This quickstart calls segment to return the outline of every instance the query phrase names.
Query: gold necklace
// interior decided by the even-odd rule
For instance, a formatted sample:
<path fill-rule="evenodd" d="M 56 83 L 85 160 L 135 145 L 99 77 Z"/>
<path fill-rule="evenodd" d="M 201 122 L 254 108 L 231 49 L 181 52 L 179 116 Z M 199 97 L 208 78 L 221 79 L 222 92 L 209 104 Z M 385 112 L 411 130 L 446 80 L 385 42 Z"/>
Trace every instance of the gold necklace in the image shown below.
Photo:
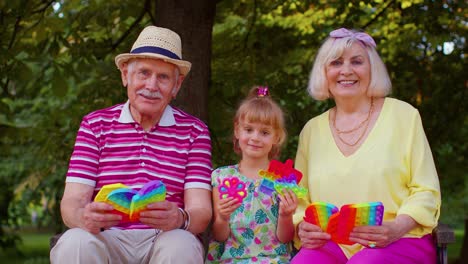
<path fill-rule="evenodd" d="M 369 124 L 370 116 L 372 115 L 374 106 L 373 99 L 373 97 L 371 97 L 371 104 L 366 119 L 362 121 L 359 125 L 352 129 L 348 130 L 339 130 L 336 126 L 336 122 L 337 110 L 335 110 L 335 114 L 332 121 L 333 127 L 335 129 L 337 136 L 341 142 L 351 147 L 356 145 L 362 139 L 366 132 Z M 357 130 L 363 126 L 365 123 L 365 128 L 361 134 L 358 138 L 354 143 L 349 143 L 344 140 L 340 135 L 341 134 L 345 134 L 353 132 Z"/>
<path fill-rule="evenodd" d="M 336 118 L 337 112 L 335 109 L 335 115 L 332 121 L 333 121 L 333 126 L 337 133 L 338 134 L 344 134 L 351 133 L 362 127 L 369 119 L 371 115 L 373 107 L 373 97 L 371 97 L 371 105 L 366 118 L 359 124 L 356 127 L 349 130 L 341 130 L 336 127 Z"/>

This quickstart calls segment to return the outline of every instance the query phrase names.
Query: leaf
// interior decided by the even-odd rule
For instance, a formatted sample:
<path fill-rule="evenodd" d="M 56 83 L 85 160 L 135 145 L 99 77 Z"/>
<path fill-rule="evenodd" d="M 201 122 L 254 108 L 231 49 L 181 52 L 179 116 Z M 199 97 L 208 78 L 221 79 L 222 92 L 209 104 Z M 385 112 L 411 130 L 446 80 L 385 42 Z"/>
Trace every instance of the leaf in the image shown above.
<path fill-rule="evenodd" d="M 242 238 L 243 236 L 245 239 L 252 240 L 254 237 L 254 232 L 251 228 L 247 228 L 242 234 Z"/>
<path fill-rule="evenodd" d="M 260 209 L 256 211 L 255 216 L 255 220 L 257 224 L 262 224 L 266 222 L 267 218 L 267 214 L 261 209 Z"/>
<path fill-rule="evenodd" d="M 271 209 L 271 211 L 274 217 L 278 218 L 279 214 L 279 204 L 277 203 L 273 205 Z"/>
<path fill-rule="evenodd" d="M 285 244 L 281 244 L 279 247 L 275 248 L 275 251 L 277 255 L 284 255 L 288 254 L 288 252 L 287 248 Z"/>
<path fill-rule="evenodd" d="M 243 246 L 239 246 L 239 248 L 237 248 L 231 247 L 229 250 L 230 254 L 235 258 L 237 257 L 241 257 L 244 253 L 245 250 Z"/>

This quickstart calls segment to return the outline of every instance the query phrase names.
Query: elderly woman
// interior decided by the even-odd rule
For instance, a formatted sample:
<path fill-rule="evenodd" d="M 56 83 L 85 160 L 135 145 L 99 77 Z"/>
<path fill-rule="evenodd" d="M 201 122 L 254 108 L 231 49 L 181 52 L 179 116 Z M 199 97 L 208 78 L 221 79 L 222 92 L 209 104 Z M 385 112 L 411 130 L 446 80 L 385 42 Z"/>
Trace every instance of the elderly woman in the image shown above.
<path fill-rule="evenodd" d="M 437 223 L 441 203 L 439 182 L 431 152 L 418 111 L 410 105 L 399 100 L 387 97 L 391 89 L 391 82 L 384 64 L 376 51 L 376 43 L 368 34 L 342 28 L 331 32 L 318 52 L 310 77 L 308 91 L 315 100 L 333 99 L 336 106 L 309 121 L 301 131 L 296 159 L 296 167 L 305 174 L 301 184 L 309 190 L 309 197 L 301 202 L 295 216 L 297 227 L 296 247 L 301 249 L 291 263 L 434 263 L 436 254 L 430 233 Z M 381 201 L 385 209 L 383 225 L 377 226 L 355 226 L 349 238 L 353 245 L 337 244 L 331 240 L 331 236 L 318 226 L 302 220 L 306 206 L 315 201 L 329 202 L 339 207 L 346 204 Z"/>

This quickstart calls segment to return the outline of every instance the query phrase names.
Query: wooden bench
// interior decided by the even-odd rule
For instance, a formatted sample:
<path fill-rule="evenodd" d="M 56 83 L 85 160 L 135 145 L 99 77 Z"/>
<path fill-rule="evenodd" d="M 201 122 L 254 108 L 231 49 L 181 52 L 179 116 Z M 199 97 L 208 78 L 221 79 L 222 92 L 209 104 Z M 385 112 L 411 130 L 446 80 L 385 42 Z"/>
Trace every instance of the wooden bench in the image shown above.
<path fill-rule="evenodd" d="M 437 251 L 437 263 L 440 264 L 448 264 L 448 250 L 447 248 L 448 244 L 454 243 L 455 241 L 455 237 L 454 232 L 448 225 L 441 223 L 439 223 L 437 227 L 433 230 L 433 236 Z"/>

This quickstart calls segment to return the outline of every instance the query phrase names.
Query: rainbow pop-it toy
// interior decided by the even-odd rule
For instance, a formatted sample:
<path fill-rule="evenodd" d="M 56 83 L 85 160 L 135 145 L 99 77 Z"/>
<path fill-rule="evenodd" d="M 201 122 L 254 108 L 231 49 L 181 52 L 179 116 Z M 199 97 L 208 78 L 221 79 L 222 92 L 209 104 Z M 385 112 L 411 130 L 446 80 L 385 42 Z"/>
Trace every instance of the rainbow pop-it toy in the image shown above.
<path fill-rule="evenodd" d="M 325 231 L 331 235 L 331 240 L 337 243 L 350 245 L 355 243 L 350 241 L 349 240 L 349 236 L 355 226 L 377 226 L 382 224 L 384 212 L 384 205 L 380 202 L 374 202 L 351 204 L 343 205 L 340 210 L 335 206 L 331 204 L 322 202 L 314 202 L 308 206 L 305 212 L 304 221 L 320 226 Z"/>
<path fill-rule="evenodd" d="M 112 184 L 103 186 L 95 197 L 94 201 L 107 203 L 113 206 L 114 208 L 113 212 L 122 216 L 121 222 L 135 222 L 139 220 L 139 213 L 145 210 L 147 205 L 151 203 L 165 200 L 166 196 L 166 186 L 159 180 L 154 180 L 145 184 L 139 191 L 132 189 L 125 185 L 120 183 Z"/>
<path fill-rule="evenodd" d="M 259 175 L 264 178 L 261 180 L 259 189 L 263 192 L 270 195 L 275 191 L 283 195 L 283 189 L 289 189 L 293 191 L 299 199 L 300 198 L 305 197 L 307 193 L 307 188 L 299 187 L 298 184 L 302 178 L 302 173 L 299 171 L 293 168 L 293 161 L 289 158 L 285 163 L 275 160 L 270 161 L 268 170 L 260 170 Z"/>
<path fill-rule="evenodd" d="M 306 208 L 304 220 L 307 222 L 312 223 L 321 227 L 323 231 L 327 230 L 328 223 L 331 216 L 339 211 L 337 207 L 329 203 L 321 202 L 315 202 L 310 205 Z"/>

